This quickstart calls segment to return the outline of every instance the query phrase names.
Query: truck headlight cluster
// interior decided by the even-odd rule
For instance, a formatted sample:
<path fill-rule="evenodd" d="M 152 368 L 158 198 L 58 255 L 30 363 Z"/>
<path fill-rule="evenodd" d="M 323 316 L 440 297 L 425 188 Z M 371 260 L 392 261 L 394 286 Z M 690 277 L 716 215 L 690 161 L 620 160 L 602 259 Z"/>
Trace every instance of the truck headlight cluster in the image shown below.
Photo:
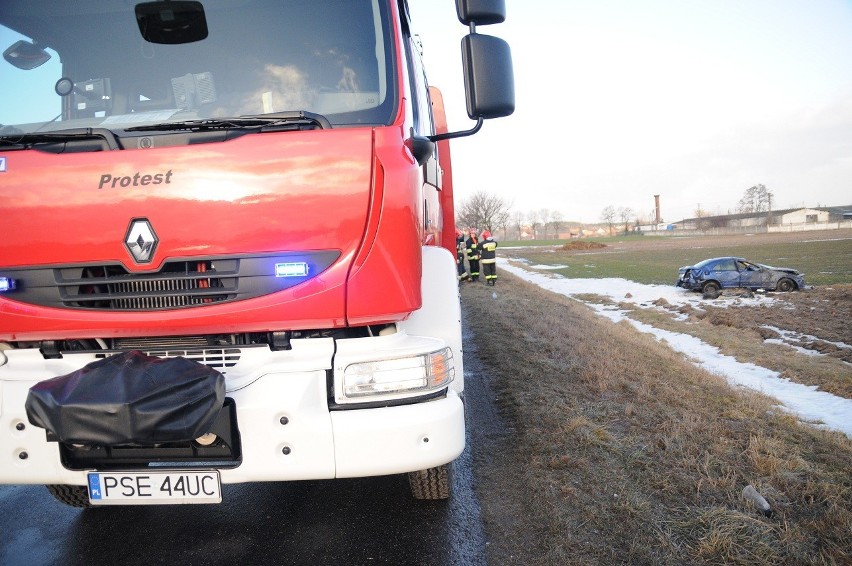
<path fill-rule="evenodd" d="M 349 398 L 361 398 L 372 396 L 419 393 L 425 394 L 445 388 L 454 378 L 454 371 L 451 348 L 444 348 L 437 351 L 422 355 L 394 359 L 365 362 L 351 364 L 346 367 L 343 374 L 343 395 Z"/>

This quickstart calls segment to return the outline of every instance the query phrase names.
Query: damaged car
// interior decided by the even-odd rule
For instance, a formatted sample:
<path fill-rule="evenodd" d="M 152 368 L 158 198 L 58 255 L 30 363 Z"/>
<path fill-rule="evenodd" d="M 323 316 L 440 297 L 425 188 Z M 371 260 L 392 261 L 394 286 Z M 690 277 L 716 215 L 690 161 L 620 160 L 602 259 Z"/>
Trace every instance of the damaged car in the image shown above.
<path fill-rule="evenodd" d="M 804 285 L 804 275 L 795 269 L 774 267 L 753 262 L 737 257 L 719 257 L 705 260 L 691 266 L 680 267 L 676 286 L 690 290 L 701 291 L 705 293 L 715 293 L 725 288 L 741 288 L 771 290 L 786 292 L 802 289 Z"/>

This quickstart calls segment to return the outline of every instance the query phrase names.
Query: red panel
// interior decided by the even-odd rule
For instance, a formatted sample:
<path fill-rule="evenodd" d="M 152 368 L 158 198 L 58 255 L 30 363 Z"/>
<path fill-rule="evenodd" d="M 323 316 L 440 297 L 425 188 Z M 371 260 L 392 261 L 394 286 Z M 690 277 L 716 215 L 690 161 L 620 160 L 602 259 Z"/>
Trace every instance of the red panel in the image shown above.
<path fill-rule="evenodd" d="M 372 225 L 376 226 L 374 240 L 365 242 L 365 246 L 352 268 L 347 295 L 347 319 L 350 324 L 398 320 L 406 317 L 421 306 L 420 282 L 422 265 L 417 207 L 420 196 L 420 168 L 403 145 L 400 128 L 376 129 L 376 148 L 375 203 L 381 203 L 381 207 L 375 207 L 370 218 Z M 381 216 L 376 220 L 378 211 Z"/>

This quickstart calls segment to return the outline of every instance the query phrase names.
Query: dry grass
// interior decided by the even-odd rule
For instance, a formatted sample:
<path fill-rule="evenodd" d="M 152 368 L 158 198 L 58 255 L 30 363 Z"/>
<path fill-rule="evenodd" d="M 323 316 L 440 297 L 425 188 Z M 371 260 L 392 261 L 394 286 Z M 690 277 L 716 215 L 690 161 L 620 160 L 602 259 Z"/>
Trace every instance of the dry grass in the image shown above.
<path fill-rule="evenodd" d="M 475 332 L 479 354 L 485 361 L 485 375 L 496 395 L 501 415 L 516 432 L 512 442 L 500 456 L 499 473 L 480 470 L 480 493 L 490 540 L 489 561 L 494 564 L 730 564 L 844 564 L 852 561 L 852 442 L 842 434 L 820 431 L 772 409 L 772 402 L 757 394 L 732 390 L 723 380 L 693 366 L 649 336 L 638 333 L 625 323 L 615 325 L 593 314 L 587 307 L 501 273 L 496 289 L 471 284 L 462 288 L 464 322 Z M 740 497 L 743 488 L 750 483 L 771 503 L 775 515 L 767 519 Z M 477 461 L 494 460 L 498 455 L 476 453 Z"/>

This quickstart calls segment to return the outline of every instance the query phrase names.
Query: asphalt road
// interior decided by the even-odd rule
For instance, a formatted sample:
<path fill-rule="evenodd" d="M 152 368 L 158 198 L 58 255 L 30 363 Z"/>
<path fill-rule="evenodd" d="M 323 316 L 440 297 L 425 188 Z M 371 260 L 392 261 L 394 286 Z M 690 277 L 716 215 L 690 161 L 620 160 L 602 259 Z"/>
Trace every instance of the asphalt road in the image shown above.
<path fill-rule="evenodd" d="M 43 486 L 0 486 L 0 566 L 73 565 L 207 565 L 226 564 L 304 565 L 485 565 L 486 538 L 476 493 L 471 453 L 487 425 L 489 410 L 480 403 L 489 403 L 488 394 L 481 394 L 477 358 L 466 353 L 466 398 L 468 421 L 468 445 L 455 465 L 453 497 L 446 502 L 423 502 L 412 499 L 405 476 L 341 480 L 223 486 L 223 504 L 211 505 L 145 506 L 109 507 L 86 510 L 72 508 L 55 501 Z"/>
<path fill-rule="evenodd" d="M 484 564 L 484 537 L 470 478 L 469 458 L 465 454 L 456 465 L 454 497 L 448 502 L 417 502 L 410 497 L 407 481 L 402 475 L 367 479 L 225 486 L 222 505 L 131 507 L 79 510 L 57 503 L 43 486 L 1 486 L 0 496 L 0 565 L 179 564 L 183 565 L 240 564 L 424 564 Z"/>
<path fill-rule="evenodd" d="M 0 486 L 0 565 L 19 565 L 176 564 L 187 565 L 240 564 L 352 564 L 418 564 L 427 565 L 484 564 L 485 539 L 471 480 L 470 459 L 466 451 L 457 462 L 454 480 L 455 493 L 449 502 L 424 502 L 412 500 L 404 475 L 365 479 L 224 486 L 222 505 L 198 505 L 75 509 L 56 502 L 43 486 Z"/>

